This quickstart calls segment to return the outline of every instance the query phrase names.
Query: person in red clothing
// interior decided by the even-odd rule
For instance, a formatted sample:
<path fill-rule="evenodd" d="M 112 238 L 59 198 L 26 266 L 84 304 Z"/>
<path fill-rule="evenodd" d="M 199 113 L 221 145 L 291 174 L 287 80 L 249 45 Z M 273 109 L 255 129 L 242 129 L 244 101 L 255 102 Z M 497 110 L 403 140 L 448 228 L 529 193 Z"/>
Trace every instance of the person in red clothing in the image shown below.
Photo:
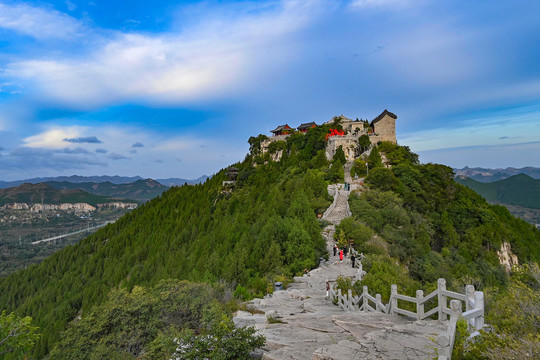
<path fill-rule="evenodd" d="M 341 249 L 339 254 L 340 260 L 341 263 L 343 260 L 343 249 Z"/>

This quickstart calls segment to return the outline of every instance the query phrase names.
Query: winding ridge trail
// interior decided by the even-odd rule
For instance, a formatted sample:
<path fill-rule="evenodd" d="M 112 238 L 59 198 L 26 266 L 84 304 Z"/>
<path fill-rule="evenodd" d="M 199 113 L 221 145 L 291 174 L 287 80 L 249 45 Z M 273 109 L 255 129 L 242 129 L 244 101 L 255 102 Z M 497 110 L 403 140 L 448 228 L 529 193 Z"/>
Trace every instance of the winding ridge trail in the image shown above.
<path fill-rule="evenodd" d="M 330 253 L 329 262 L 301 277 L 295 277 L 295 282 L 290 284 L 286 290 L 277 291 L 270 297 L 255 299 L 247 304 L 250 312 L 238 311 L 234 319 L 237 326 L 254 326 L 258 332 L 266 337 L 267 343 L 258 355 L 264 360 L 314 360 L 395 359 L 431 359 L 435 357 L 435 344 L 430 338 L 435 338 L 447 329 L 436 320 L 414 321 L 395 315 L 389 315 L 381 313 L 345 312 L 325 299 L 326 292 L 325 285 L 326 281 L 335 282 L 338 276 L 353 277 L 358 270 L 352 268 L 349 259 L 340 263 L 338 258 L 332 256 L 333 236 L 337 224 L 350 214 L 348 202 L 349 192 L 343 189 L 343 185 L 329 185 L 329 194 L 334 196 L 334 201 L 324 214 L 323 219 L 331 223 L 323 232 Z M 348 174 L 347 164 L 344 169 Z M 348 182 L 352 182 L 349 175 Z"/>

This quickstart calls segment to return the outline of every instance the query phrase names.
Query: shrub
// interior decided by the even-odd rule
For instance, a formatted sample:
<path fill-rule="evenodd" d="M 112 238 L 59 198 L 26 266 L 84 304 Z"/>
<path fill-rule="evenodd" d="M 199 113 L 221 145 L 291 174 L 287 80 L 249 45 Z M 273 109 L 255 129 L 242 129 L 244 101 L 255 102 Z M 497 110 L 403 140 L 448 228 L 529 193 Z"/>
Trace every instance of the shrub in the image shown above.
<path fill-rule="evenodd" d="M 382 160 L 378 150 L 377 147 L 374 147 L 371 151 L 368 157 L 368 164 L 370 169 L 374 169 L 374 168 L 382 166 Z"/>
<path fill-rule="evenodd" d="M 371 145 L 371 141 L 368 135 L 363 135 L 359 137 L 358 142 L 362 153 L 366 151 L 370 146 Z"/>
<path fill-rule="evenodd" d="M 255 335 L 256 330 L 253 328 L 235 328 L 233 322 L 228 317 L 223 317 L 221 322 L 215 324 L 208 330 L 199 335 L 195 334 L 192 330 L 185 330 L 176 341 L 178 346 L 172 357 L 175 360 L 195 360 L 204 359 L 227 360 L 246 359 L 252 350 L 262 347 L 266 341 L 262 335 Z"/>
<path fill-rule="evenodd" d="M 366 162 L 360 158 L 355 160 L 351 169 L 350 174 L 352 178 L 356 175 L 361 176 L 359 177 L 365 176 L 367 172 L 367 169 Z"/>
<path fill-rule="evenodd" d="M 399 184 L 399 180 L 398 180 L 390 169 L 379 167 L 371 170 L 365 180 L 370 186 L 376 189 L 383 191 L 391 191 L 396 190 Z"/>
<path fill-rule="evenodd" d="M 235 298 L 245 301 L 249 300 L 252 298 L 250 294 L 246 288 L 240 285 L 239 284 L 233 294 Z"/>

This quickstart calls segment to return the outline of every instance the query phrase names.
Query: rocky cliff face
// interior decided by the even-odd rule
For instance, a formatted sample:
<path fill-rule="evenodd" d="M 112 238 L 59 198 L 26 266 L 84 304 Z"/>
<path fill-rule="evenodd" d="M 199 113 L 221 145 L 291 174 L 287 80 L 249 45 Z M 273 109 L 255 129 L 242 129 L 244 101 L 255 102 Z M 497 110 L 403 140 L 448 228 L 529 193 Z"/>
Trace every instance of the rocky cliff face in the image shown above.
<path fill-rule="evenodd" d="M 114 202 L 110 202 L 110 203 L 97 204 L 98 208 L 109 207 L 111 207 L 121 209 L 134 209 L 138 206 L 137 205 L 136 203 Z"/>
<path fill-rule="evenodd" d="M 505 242 L 501 245 L 501 250 L 496 252 L 499 257 L 499 260 L 500 264 L 504 266 L 507 272 L 510 272 L 513 266 L 515 266 L 519 265 L 518 257 L 514 254 L 512 253 L 510 244 L 511 243 Z"/>
<path fill-rule="evenodd" d="M 25 203 L 10 203 L 12 204 L 7 204 L 1 207 L 1 209 L 10 210 L 29 210 L 30 208 L 31 207 L 27 204 Z"/>
<path fill-rule="evenodd" d="M 86 203 L 64 203 L 59 205 L 51 204 L 33 204 L 30 209 L 33 212 L 38 212 L 50 210 L 75 211 L 85 211 L 87 212 L 96 210 L 96 208 Z"/>
<path fill-rule="evenodd" d="M 0 207 L 0 209 L 11 210 L 30 210 L 31 212 L 54 211 L 77 211 L 88 212 L 95 211 L 97 208 L 87 203 L 74 203 L 52 204 L 38 204 L 16 203 L 11 203 Z M 110 207 L 118 209 L 133 209 L 137 207 L 137 203 L 113 202 L 109 203 L 97 204 L 98 208 Z"/>

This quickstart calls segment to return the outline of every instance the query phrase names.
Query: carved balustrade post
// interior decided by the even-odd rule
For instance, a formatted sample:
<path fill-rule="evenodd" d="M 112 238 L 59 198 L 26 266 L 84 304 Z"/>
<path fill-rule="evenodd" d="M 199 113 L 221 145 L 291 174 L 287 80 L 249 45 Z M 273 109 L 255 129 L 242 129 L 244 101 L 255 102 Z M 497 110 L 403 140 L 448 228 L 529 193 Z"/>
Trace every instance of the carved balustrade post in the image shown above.
<path fill-rule="evenodd" d="M 423 291 L 421 290 L 417 290 L 416 293 L 416 304 L 417 320 L 422 320 L 422 319 L 424 315 L 424 306 L 423 302 L 421 305 L 421 301 L 423 300 Z"/>
<path fill-rule="evenodd" d="M 445 279 L 441 278 L 439 278 L 437 283 L 438 287 L 438 316 L 439 320 L 448 320 L 447 315 L 443 311 L 447 306 L 447 299 L 446 295 L 443 294 L 443 291 L 446 291 L 446 283 Z"/>
<path fill-rule="evenodd" d="M 363 308 L 364 312 L 368 312 L 368 300 L 369 302 L 368 295 L 368 288 L 367 286 L 363 286 Z"/>
<path fill-rule="evenodd" d="M 482 309 L 481 315 L 475 318 L 474 325 L 476 330 L 481 330 L 484 326 L 484 296 L 483 292 L 477 290 L 474 294 L 474 308 L 477 309 Z"/>
<path fill-rule="evenodd" d="M 395 309 L 399 308 L 398 307 L 398 299 L 394 296 L 397 295 L 397 286 L 396 284 L 392 284 L 391 287 L 391 300 L 389 305 L 391 306 L 391 310 L 390 313 L 393 314 L 395 313 Z"/>

